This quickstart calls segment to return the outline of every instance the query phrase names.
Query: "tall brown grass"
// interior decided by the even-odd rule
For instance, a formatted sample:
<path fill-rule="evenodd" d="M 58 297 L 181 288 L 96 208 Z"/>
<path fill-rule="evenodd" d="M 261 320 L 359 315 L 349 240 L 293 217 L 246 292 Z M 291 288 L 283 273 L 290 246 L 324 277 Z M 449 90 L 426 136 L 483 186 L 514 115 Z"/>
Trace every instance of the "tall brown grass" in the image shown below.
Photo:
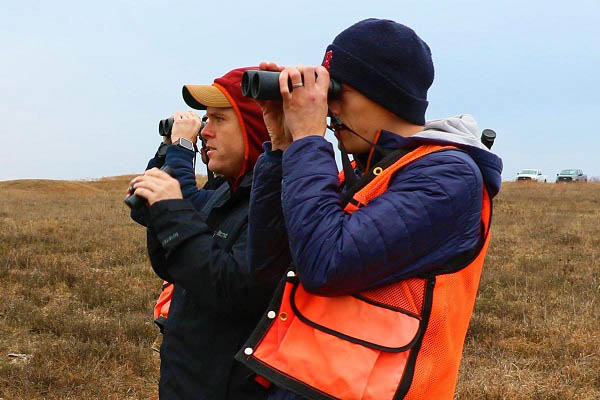
<path fill-rule="evenodd" d="M 457 392 L 457 399 L 600 399 L 600 184 L 526 184 L 506 183 L 495 203 L 491 247 L 487 257 L 479 292 L 466 343 Z"/>
<path fill-rule="evenodd" d="M 129 177 L 117 177 L 91 182 L 46 181 L 0 181 L 0 279 L 2 286 L 0 301 L 0 399 L 144 399 L 157 397 L 158 360 L 151 346 L 158 333 L 152 322 L 152 308 L 161 282 L 152 272 L 146 257 L 145 231 L 130 220 L 122 199 Z M 535 185 L 507 183 L 495 203 L 492 239 L 474 315 L 467 338 L 456 397 L 463 399 L 600 399 L 600 184 L 562 185 Z M 23 353 L 25 358 L 9 358 L 8 353 Z"/>

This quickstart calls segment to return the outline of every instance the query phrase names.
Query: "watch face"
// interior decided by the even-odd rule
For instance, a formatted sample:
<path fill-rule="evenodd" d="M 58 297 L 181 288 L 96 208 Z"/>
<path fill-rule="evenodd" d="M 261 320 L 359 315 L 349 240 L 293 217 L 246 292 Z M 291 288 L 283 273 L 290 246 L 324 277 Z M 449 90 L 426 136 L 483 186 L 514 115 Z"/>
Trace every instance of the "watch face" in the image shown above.
<path fill-rule="evenodd" d="M 194 151 L 194 146 L 192 142 L 187 139 L 183 138 L 179 138 L 178 141 L 178 145 L 191 151 Z"/>

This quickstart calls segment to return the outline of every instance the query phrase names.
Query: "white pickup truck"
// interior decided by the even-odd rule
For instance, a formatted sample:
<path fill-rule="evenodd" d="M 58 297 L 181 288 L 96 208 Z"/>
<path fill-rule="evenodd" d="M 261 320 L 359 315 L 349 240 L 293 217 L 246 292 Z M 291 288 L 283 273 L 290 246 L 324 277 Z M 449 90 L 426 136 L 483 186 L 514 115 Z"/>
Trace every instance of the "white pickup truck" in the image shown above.
<path fill-rule="evenodd" d="M 530 181 L 543 182 L 547 182 L 547 176 L 542 174 L 542 171 L 539 169 L 524 169 L 517 173 L 516 181 Z"/>

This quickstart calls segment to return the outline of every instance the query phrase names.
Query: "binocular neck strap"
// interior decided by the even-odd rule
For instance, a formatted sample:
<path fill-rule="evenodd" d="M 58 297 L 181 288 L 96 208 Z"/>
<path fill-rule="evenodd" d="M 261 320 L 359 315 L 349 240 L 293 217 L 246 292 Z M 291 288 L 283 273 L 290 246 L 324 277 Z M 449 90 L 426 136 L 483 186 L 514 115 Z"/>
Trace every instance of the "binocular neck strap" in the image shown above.
<path fill-rule="evenodd" d="M 204 140 L 201 139 L 200 135 L 197 135 L 200 137 L 202 145 L 201 146 L 200 150 L 196 149 L 198 150 L 196 151 L 201 153 L 201 159 L 203 163 L 206 158 L 206 163 L 205 163 L 207 170 L 207 183 L 205 187 L 208 189 L 216 189 L 216 179 L 213 171 L 208 167 L 209 159 L 208 155 L 206 153 L 206 149 Z M 203 124 L 204 122 L 204 117 L 203 119 Z"/>
<path fill-rule="evenodd" d="M 329 111 L 329 115 L 331 120 L 331 124 L 326 127 L 334 132 L 338 130 L 346 130 L 350 132 L 368 144 L 384 158 L 388 153 L 384 148 L 369 140 L 364 137 L 356 132 L 352 129 L 343 123 L 339 117 L 330 112 Z"/>
<path fill-rule="evenodd" d="M 362 140 L 369 144 L 371 148 L 379 153 L 381 157 L 385 157 L 389 153 L 386 149 L 367 139 L 362 136 L 344 124 L 339 117 L 331 112 L 329 114 L 332 124 L 326 127 L 333 131 L 347 130 Z M 351 185 L 358 179 L 355 175 L 349 159 L 348 154 L 346 151 L 342 140 L 338 136 L 338 141 L 340 145 L 342 164 L 344 172 L 346 184 Z M 358 162 L 358 160 L 354 159 Z"/>
<path fill-rule="evenodd" d="M 344 174 L 344 184 L 348 187 L 352 187 L 356 183 L 358 179 L 353 169 L 347 153 L 344 146 L 343 141 L 339 140 L 339 143 L 341 151 L 341 158 Z"/>
<path fill-rule="evenodd" d="M 215 177 L 213 171 L 207 168 L 207 189 L 215 189 Z"/>

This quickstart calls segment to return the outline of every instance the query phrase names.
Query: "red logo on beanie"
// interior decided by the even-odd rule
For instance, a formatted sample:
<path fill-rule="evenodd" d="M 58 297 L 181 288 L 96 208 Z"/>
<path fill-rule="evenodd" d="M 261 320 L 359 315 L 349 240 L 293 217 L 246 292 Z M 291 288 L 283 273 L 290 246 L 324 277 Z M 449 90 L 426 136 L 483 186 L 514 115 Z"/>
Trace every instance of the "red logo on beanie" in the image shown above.
<path fill-rule="evenodd" d="M 330 51 L 327 51 L 324 57 L 324 59 L 322 63 L 322 67 L 323 65 L 328 71 L 330 67 L 330 62 L 332 58 L 333 53 L 332 50 L 328 50 Z"/>

